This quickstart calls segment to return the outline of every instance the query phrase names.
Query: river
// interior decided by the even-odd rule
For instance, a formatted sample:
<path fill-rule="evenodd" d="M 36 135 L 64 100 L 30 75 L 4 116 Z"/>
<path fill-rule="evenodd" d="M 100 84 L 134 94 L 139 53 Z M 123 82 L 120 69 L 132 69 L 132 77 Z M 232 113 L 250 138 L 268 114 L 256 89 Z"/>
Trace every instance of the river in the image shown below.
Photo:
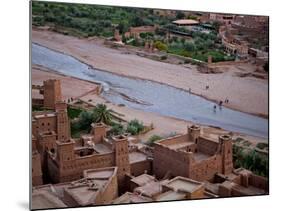
<path fill-rule="evenodd" d="M 32 43 L 32 63 L 46 67 L 60 73 L 82 79 L 91 81 L 100 82 L 103 86 L 103 90 L 102 95 L 109 101 L 118 104 L 123 104 L 129 107 L 146 111 L 153 112 L 201 124 L 216 126 L 228 130 L 245 134 L 264 138 L 268 139 L 268 120 L 263 118 L 230 109 L 222 106 L 220 110 L 218 106 L 216 110 L 213 109 L 214 103 L 203 98 L 173 87 L 145 80 L 128 78 L 93 68 L 68 55 L 60 53 L 39 45 Z"/>

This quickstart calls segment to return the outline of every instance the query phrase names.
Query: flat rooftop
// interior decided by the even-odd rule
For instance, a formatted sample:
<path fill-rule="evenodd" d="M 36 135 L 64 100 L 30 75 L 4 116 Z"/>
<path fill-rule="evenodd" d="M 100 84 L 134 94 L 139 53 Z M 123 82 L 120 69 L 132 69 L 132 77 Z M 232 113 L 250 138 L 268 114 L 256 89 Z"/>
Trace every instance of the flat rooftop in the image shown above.
<path fill-rule="evenodd" d="M 152 176 L 147 174 L 142 174 L 142 175 L 135 177 L 132 179 L 131 180 L 131 181 L 140 186 L 144 186 L 146 184 L 150 182 L 155 181 L 155 177 Z"/>
<path fill-rule="evenodd" d="M 197 153 L 193 153 L 195 161 L 201 161 L 206 159 L 210 157 L 211 156 L 200 152 L 195 152 Z"/>
<path fill-rule="evenodd" d="M 41 191 L 36 191 L 32 193 L 32 209 L 41 209 L 56 208 L 60 208 L 67 207 L 58 197 L 45 190 L 39 190 Z"/>
<path fill-rule="evenodd" d="M 118 168 L 114 167 L 109 167 L 109 168 L 93 169 L 85 170 L 84 172 L 84 176 L 85 178 L 89 178 L 94 179 L 94 178 L 99 179 L 106 179 L 111 177 L 117 170 L 116 169 Z"/>
<path fill-rule="evenodd" d="M 181 19 L 173 21 L 174 24 L 183 25 L 192 25 L 199 24 L 199 22 L 195 20 L 191 19 Z"/>
<path fill-rule="evenodd" d="M 232 188 L 236 190 L 237 190 L 245 195 L 251 196 L 254 195 L 261 195 L 266 194 L 268 193 L 264 190 L 259 188 L 253 187 L 255 186 L 251 186 L 245 187 L 240 185 L 236 185 Z"/>
<path fill-rule="evenodd" d="M 168 182 L 166 186 L 171 188 L 175 191 L 183 191 L 191 193 L 198 189 L 198 188 L 202 187 L 203 184 L 194 180 L 188 179 L 189 178 L 185 178 L 178 176 L 180 177 L 176 177 Z"/>
<path fill-rule="evenodd" d="M 187 141 L 182 141 L 181 143 L 169 144 L 168 146 L 169 148 L 174 150 L 186 147 L 195 144 L 193 142 Z"/>
<path fill-rule="evenodd" d="M 96 144 L 93 146 L 93 147 L 95 151 L 101 154 L 108 153 L 112 152 L 112 149 L 107 146 L 107 145 L 100 143 Z"/>
<path fill-rule="evenodd" d="M 162 183 L 158 181 L 156 182 L 157 181 L 153 181 L 148 183 L 147 183 L 143 186 L 136 188 L 134 191 L 144 196 L 148 197 L 152 197 L 162 192 Z"/>
<path fill-rule="evenodd" d="M 129 155 L 129 161 L 130 163 L 134 163 L 143 161 L 147 160 L 147 155 L 141 152 L 130 152 Z"/>
<path fill-rule="evenodd" d="M 142 196 L 136 193 L 126 192 L 126 193 L 117 198 L 113 201 L 113 204 L 131 203 L 137 203 L 150 202 L 153 200 L 147 197 Z"/>
<path fill-rule="evenodd" d="M 177 192 L 171 190 L 166 192 L 165 192 L 157 196 L 156 201 L 164 201 L 175 200 L 179 200 L 184 199 L 186 194 Z"/>
<path fill-rule="evenodd" d="M 45 114 L 39 114 L 34 116 L 34 119 L 44 118 L 49 117 L 54 117 L 57 115 L 54 113 L 47 113 Z"/>
<path fill-rule="evenodd" d="M 97 194 L 98 189 L 90 189 L 90 187 L 85 185 L 85 186 L 74 187 L 72 188 L 67 188 L 65 191 L 72 196 L 79 205 L 84 206 L 89 205 L 95 203 L 95 199 Z"/>

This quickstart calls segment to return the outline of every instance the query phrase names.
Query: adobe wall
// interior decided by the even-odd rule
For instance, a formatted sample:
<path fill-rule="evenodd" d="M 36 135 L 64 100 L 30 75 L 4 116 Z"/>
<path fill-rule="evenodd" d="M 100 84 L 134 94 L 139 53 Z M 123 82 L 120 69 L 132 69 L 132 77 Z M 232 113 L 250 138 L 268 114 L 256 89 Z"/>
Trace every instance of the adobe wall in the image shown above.
<path fill-rule="evenodd" d="M 44 104 L 44 100 L 42 99 L 36 98 L 32 98 L 32 105 L 39 106 L 43 106 Z"/>
<path fill-rule="evenodd" d="M 179 135 L 171 137 L 170 137 L 159 142 L 157 143 L 167 146 L 180 143 L 187 141 L 188 141 L 188 137 L 186 133 L 185 135 Z"/>
<path fill-rule="evenodd" d="M 221 173 L 222 169 L 221 155 L 215 155 L 211 157 L 203 160 L 197 163 L 193 163 L 193 164 L 191 167 L 190 178 L 195 180 L 198 181 L 202 181 L 206 180 L 211 181 L 213 180 L 216 173 Z"/>
<path fill-rule="evenodd" d="M 216 152 L 218 147 L 218 143 L 207 139 L 203 137 L 200 136 L 197 143 L 197 150 L 200 152 L 205 153 L 203 154 L 214 155 Z"/>
<path fill-rule="evenodd" d="M 93 169 L 98 168 L 109 167 L 114 166 L 114 153 L 110 153 L 106 154 L 98 154 L 81 157 L 76 158 L 75 160 L 65 161 L 61 163 L 60 170 L 60 182 L 68 182 L 68 181 L 80 179 L 83 175 L 83 171 L 87 169 Z"/>
<path fill-rule="evenodd" d="M 38 153 L 33 153 L 32 156 L 32 186 L 36 186 L 44 184 L 43 183 L 42 172 L 41 167 L 41 163 L 40 154 Z"/>
<path fill-rule="evenodd" d="M 201 187 L 197 190 L 187 195 L 189 196 L 186 198 L 191 199 L 199 199 L 204 197 L 204 191 L 205 189 L 203 185 L 202 187 Z"/>
<path fill-rule="evenodd" d="M 150 160 L 144 160 L 146 161 L 142 161 L 130 164 L 131 171 L 131 175 L 136 176 L 138 176 L 144 173 L 145 171 L 148 174 L 152 174 L 152 161 Z"/>
<path fill-rule="evenodd" d="M 56 160 L 53 159 L 49 153 L 47 153 L 47 159 L 48 171 L 48 175 L 51 179 L 53 183 L 59 183 L 60 181 L 60 174 L 59 167 L 56 161 Z"/>
<path fill-rule="evenodd" d="M 249 184 L 255 187 L 263 189 L 267 191 L 269 190 L 269 186 L 268 179 L 264 177 L 253 174 L 249 177 Z"/>
<path fill-rule="evenodd" d="M 170 149 L 167 147 L 156 144 L 154 150 L 153 171 L 157 178 L 163 178 L 167 172 L 169 172 L 174 176 L 178 176 L 189 177 L 189 159 L 187 153 L 175 151 Z"/>
<path fill-rule="evenodd" d="M 46 151 L 53 149 L 57 148 L 56 147 L 56 135 L 54 132 L 53 134 L 47 135 L 39 134 L 37 144 L 37 148 L 38 150 L 41 154 L 45 152 Z"/>
<path fill-rule="evenodd" d="M 32 133 L 36 138 L 40 132 L 51 131 L 57 131 L 57 121 L 56 116 L 47 116 L 43 118 L 40 118 L 36 119 L 32 125 Z"/>
<path fill-rule="evenodd" d="M 43 82 L 44 102 L 44 107 L 52 109 L 56 108 L 55 107 L 55 103 L 62 100 L 61 89 L 61 87 L 60 80 L 48 80 Z"/>
<path fill-rule="evenodd" d="M 118 185 L 117 176 L 115 173 L 108 181 L 107 185 L 105 186 L 103 190 L 99 192 L 99 196 L 100 197 L 96 198 L 96 203 L 94 204 L 110 204 L 114 199 L 118 197 Z"/>

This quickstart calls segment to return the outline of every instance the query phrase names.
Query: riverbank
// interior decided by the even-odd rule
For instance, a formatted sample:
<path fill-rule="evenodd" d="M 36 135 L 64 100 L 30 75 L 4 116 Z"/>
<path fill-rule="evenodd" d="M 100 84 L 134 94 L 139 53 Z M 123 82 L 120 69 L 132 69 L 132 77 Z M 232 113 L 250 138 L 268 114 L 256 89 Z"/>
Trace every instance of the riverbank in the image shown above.
<path fill-rule="evenodd" d="M 135 118 L 141 121 L 146 125 L 151 125 L 153 123 L 154 129 L 140 136 L 139 138 L 144 141 L 148 140 L 150 136 L 157 134 L 163 136 L 173 133 L 182 134 L 187 132 L 187 126 L 193 124 L 192 122 L 166 116 L 160 115 L 155 113 L 147 112 L 127 107 L 114 104 L 109 102 L 102 97 L 98 95 L 93 92 L 88 92 L 97 86 L 96 84 L 90 82 L 75 78 L 58 74 L 49 69 L 42 67 L 32 65 L 32 84 L 42 84 L 44 80 L 51 79 L 61 79 L 62 93 L 64 99 L 73 98 L 80 96 L 82 96 L 78 98 L 94 106 L 98 103 L 102 103 L 106 104 L 108 108 L 112 109 L 116 112 L 120 114 L 122 119 L 129 121 L 135 119 Z M 202 126 L 204 135 L 213 138 L 215 141 L 219 135 L 228 133 L 228 131 L 221 129 L 213 127 L 207 126 Z M 235 138 L 240 137 L 250 141 L 254 145 L 260 142 L 269 142 L 267 140 L 246 135 L 242 135 L 238 133 L 233 133 L 234 140 Z M 35 97 L 33 92 L 31 96 Z"/>
<path fill-rule="evenodd" d="M 126 48 L 114 49 L 104 46 L 102 39 L 81 39 L 52 32 L 33 29 L 32 34 L 32 41 L 39 44 L 57 51 L 68 54 L 96 68 L 128 77 L 145 79 L 165 84 L 188 91 L 190 88 L 192 93 L 217 102 L 229 98 L 229 103 L 224 106 L 237 110 L 264 117 L 268 117 L 268 80 L 249 77 L 242 78 L 237 76 L 238 72 L 255 71 L 249 64 L 225 67 L 223 73 L 217 74 L 204 74 L 197 71 L 197 66 L 184 64 L 178 65 L 161 62 L 139 56 Z M 208 84 L 209 89 L 205 90 Z"/>

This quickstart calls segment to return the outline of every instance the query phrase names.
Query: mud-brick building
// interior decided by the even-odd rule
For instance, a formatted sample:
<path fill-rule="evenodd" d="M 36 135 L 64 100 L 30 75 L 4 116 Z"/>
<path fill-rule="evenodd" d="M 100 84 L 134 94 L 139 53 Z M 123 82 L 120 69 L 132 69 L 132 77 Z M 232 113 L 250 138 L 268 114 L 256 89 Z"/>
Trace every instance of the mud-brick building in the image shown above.
<path fill-rule="evenodd" d="M 232 146 L 231 137 L 228 135 L 223 135 L 216 141 L 207 138 L 201 135 L 199 126 L 193 125 L 188 128 L 188 133 L 183 135 L 179 135 L 162 140 L 156 143 L 154 150 L 153 171 L 157 178 L 163 178 L 168 176 L 183 176 L 198 181 L 212 181 L 217 173 L 226 174 L 231 173 L 233 169 L 232 156 Z"/>
<path fill-rule="evenodd" d="M 60 140 L 56 141 L 55 152 L 48 151 L 48 171 L 52 181 L 56 183 L 61 182 L 66 182 L 79 179 L 79 178 L 83 177 L 83 170 L 109 167 L 118 167 L 117 173 L 118 183 L 120 188 L 125 183 L 126 175 L 132 174 L 137 175 L 144 172 L 151 172 L 151 165 L 147 165 L 147 162 L 151 162 L 144 153 L 135 151 L 130 152 L 129 148 L 128 137 L 124 135 L 115 136 L 111 138 L 106 137 L 107 126 L 102 123 L 91 124 L 92 129 L 90 134 L 84 135 L 78 140 L 71 139 L 67 140 Z M 133 169 L 130 167 L 133 166 Z"/>
<path fill-rule="evenodd" d="M 118 195 L 117 171 L 117 167 L 110 167 L 108 168 L 90 169 L 83 172 L 83 178 L 81 179 L 70 182 L 54 184 L 43 185 L 34 187 L 32 191 L 32 209 L 44 209 L 51 208 L 72 207 L 76 207 L 96 205 L 107 204 L 111 203 Z"/>
<path fill-rule="evenodd" d="M 62 101 L 61 84 L 60 80 L 54 79 L 51 79 L 44 81 L 42 86 L 40 85 L 32 85 L 32 91 L 36 91 L 37 90 L 42 97 L 34 98 L 32 100 L 32 105 L 35 105 L 42 106 L 48 109 L 55 109 L 55 104 L 58 102 Z"/>

